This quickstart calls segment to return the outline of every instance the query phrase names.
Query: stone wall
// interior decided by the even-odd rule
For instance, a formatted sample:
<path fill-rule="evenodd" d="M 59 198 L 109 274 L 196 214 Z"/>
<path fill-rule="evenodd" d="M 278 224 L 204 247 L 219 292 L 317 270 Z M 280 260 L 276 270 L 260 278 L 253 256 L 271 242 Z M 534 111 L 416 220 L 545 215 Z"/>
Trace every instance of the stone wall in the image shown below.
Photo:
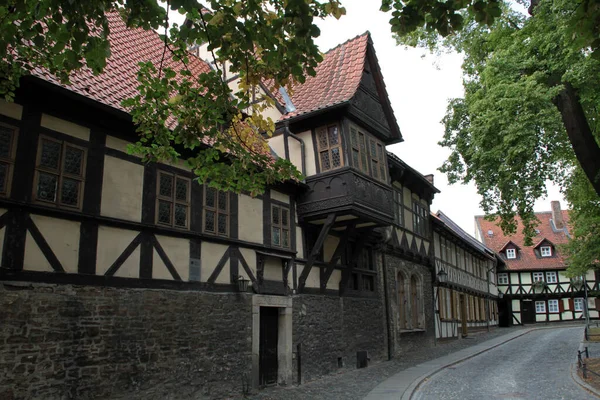
<path fill-rule="evenodd" d="M 250 379 L 251 363 L 251 295 L 245 295 L 141 289 L 123 289 L 87 286 L 0 283 L 0 398 L 6 400 L 27 398 L 62 399 L 75 398 L 80 399 L 101 398 L 154 399 L 221 398 L 231 394 L 241 394 L 243 378 Z"/>
<path fill-rule="evenodd" d="M 428 266 L 405 260 L 398 256 L 390 254 L 385 254 L 385 266 L 388 288 L 388 302 L 390 317 L 390 326 L 392 342 L 392 352 L 396 358 L 403 354 L 424 346 L 433 346 L 435 333 L 434 320 L 434 312 L 431 270 Z M 423 329 L 417 330 L 400 330 L 399 315 L 397 277 L 398 271 L 402 271 L 408 276 L 414 274 L 419 276 L 421 285 L 423 306 L 424 320 Z M 380 258 L 377 262 L 381 262 Z"/>
<path fill-rule="evenodd" d="M 293 297 L 293 339 L 294 351 L 297 351 L 297 345 L 301 342 L 301 365 L 302 381 L 307 382 L 343 369 L 355 369 L 357 364 L 357 351 L 367 350 L 372 363 L 385 359 L 385 332 L 382 328 L 384 320 L 383 304 L 378 297 L 370 298 L 330 296 L 318 295 L 299 295 Z M 298 354 L 294 356 L 294 382 L 298 382 Z"/>

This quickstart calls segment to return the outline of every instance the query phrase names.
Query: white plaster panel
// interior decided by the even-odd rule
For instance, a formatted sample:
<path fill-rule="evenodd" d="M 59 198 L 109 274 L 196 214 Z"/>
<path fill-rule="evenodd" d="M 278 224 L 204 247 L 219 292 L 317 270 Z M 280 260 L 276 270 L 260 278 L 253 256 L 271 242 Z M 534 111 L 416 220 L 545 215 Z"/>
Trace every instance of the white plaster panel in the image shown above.
<path fill-rule="evenodd" d="M 189 279 L 190 244 L 188 239 L 177 238 L 166 236 L 157 235 L 155 236 L 179 275 L 183 281 L 188 281 Z M 166 264 L 164 267 L 165 271 L 161 272 L 157 271 L 157 273 L 168 274 L 168 277 L 164 278 L 158 278 L 154 273 L 155 266 L 157 265 L 157 260 L 164 264 L 161 258 L 155 251 L 153 258 L 153 278 L 162 279 L 173 279 L 171 274 L 166 268 Z"/>
<path fill-rule="evenodd" d="M 536 322 L 545 322 L 546 320 L 546 315 L 544 314 L 536 314 Z"/>
<path fill-rule="evenodd" d="M 101 205 L 101 215 L 116 218 L 137 222 L 141 222 L 142 204 L 142 197 L 144 173 L 144 166 L 136 164 L 110 156 L 105 156 Z"/>
<path fill-rule="evenodd" d="M 255 198 L 242 194 L 239 195 L 238 230 L 238 236 L 240 240 L 258 243 L 263 243 L 263 203 L 261 199 Z"/>
<path fill-rule="evenodd" d="M 562 313 L 561 312 L 562 318 L 562 320 L 571 320 L 573 319 L 572 314 L 570 311 L 566 311 Z"/>
<path fill-rule="evenodd" d="M 31 215 L 31 218 L 65 270 L 65 272 L 72 273 L 78 273 L 78 268 L 80 231 L 80 223 L 68 220 L 53 218 L 37 215 Z"/>
<path fill-rule="evenodd" d="M 549 314 L 549 321 L 556 321 L 560 320 L 560 314 Z"/>
<path fill-rule="evenodd" d="M 331 259 L 335 251 L 340 240 L 339 238 L 334 236 L 328 235 L 325 240 L 323 246 L 323 254 L 325 262 L 329 262 Z"/>
<path fill-rule="evenodd" d="M 330 278 L 328 282 L 327 283 L 327 289 L 335 290 L 339 290 L 339 284 L 341 281 L 342 275 L 340 270 L 335 269 L 332 273 Z"/>
<path fill-rule="evenodd" d="M 240 248 L 239 250 L 246 261 L 250 270 L 251 270 L 252 274 L 256 277 L 256 254 L 255 250 L 251 249 L 244 248 Z M 246 279 L 250 279 L 250 278 L 244 269 L 241 262 L 238 263 L 239 267 L 238 270 L 240 275 Z"/>
<path fill-rule="evenodd" d="M 272 199 L 288 204 L 290 203 L 290 196 L 274 190 L 270 190 L 271 198 Z"/>
<path fill-rule="evenodd" d="M 520 311 L 520 301 L 518 300 L 512 300 L 512 310 L 515 311 Z"/>
<path fill-rule="evenodd" d="M 599 312 L 595 310 L 589 310 L 589 314 L 590 318 L 598 318 L 599 316 Z"/>
<path fill-rule="evenodd" d="M 127 147 L 131 142 L 118 138 L 113 136 L 107 135 L 105 145 L 108 148 L 126 153 L 128 153 Z"/>
<path fill-rule="evenodd" d="M 305 144 L 305 153 L 306 161 L 305 159 L 306 171 L 306 176 L 310 176 L 316 174 L 316 162 L 314 150 L 314 145 L 311 131 L 305 131 L 297 134 L 297 136 L 303 140 Z"/>
<path fill-rule="evenodd" d="M 152 278 L 155 279 L 169 280 L 173 280 L 173 278 L 165 263 L 162 260 L 155 249 L 153 249 L 153 257 L 152 274 Z"/>
<path fill-rule="evenodd" d="M 202 271 L 201 275 L 202 281 L 206 281 L 212 274 L 222 257 L 228 249 L 228 246 L 220 244 L 204 241 L 201 243 Z M 230 274 L 230 259 L 225 264 L 218 277 L 216 278 L 215 283 L 220 283 L 227 284 L 231 283 Z"/>
<path fill-rule="evenodd" d="M 266 280 L 282 281 L 282 263 L 281 259 L 273 257 L 265 257 L 264 268 L 264 273 L 263 278 Z"/>
<path fill-rule="evenodd" d="M 320 288 L 320 268 L 316 267 L 313 266 L 307 278 L 305 286 L 311 288 Z M 300 271 L 302 270 L 301 268 Z"/>
<path fill-rule="evenodd" d="M 305 257 L 303 245 L 303 241 L 302 228 L 298 226 L 296 226 L 296 241 L 297 257 L 301 258 Z"/>
<path fill-rule="evenodd" d="M 278 121 L 282 114 L 279 111 L 276 107 L 272 106 L 270 106 L 261 112 L 262 116 L 266 119 L 266 118 L 270 118 L 274 122 Z"/>
<path fill-rule="evenodd" d="M 268 139 L 268 143 L 272 150 L 281 158 L 285 159 L 285 147 L 283 134 L 279 134 L 281 135 L 274 136 Z"/>
<path fill-rule="evenodd" d="M 298 171 L 302 172 L 302 158 L 301 145 L 299 141 L 295 139 L 288 136 L 289 161 L 296 167 Z"/>
<path fill-rule="evenodd" d="M 90 129 L 80 125 L 64 120 L 46 114 L 42 114 L 41 121 L 41 126 L 45 128 L 53 130 L 59 132 L 84 140 L 89 141 Z"/>
<path fill-rule="evenodd" d="M 21 120 L 22 116 L 23 107 L 16 103 L 12 102 L 8 102 L 3 99 L 0 99 L 0 114 L 1 114 L 14 119 Z"/>
<path fill-rule="evenodd" d="M 566 276 L 564 271 L 559 271 L 558 274 L 558 279 L 559 283 L 570 283 L 570 278 L 569 278 Z"/>
<path fill-rule="evenodd" d="M 23 269 L 26 270 L 33 271 L 52 272 L 54 271 L 50 264 L 39 248 L 37 244 L 29 232 L 27 232 L 26 235 L 25 252 Z"/>
<path fill-rule="evenodd" d="M 140 232 L 103 226 L 100 226 L 98 232 L 98 241 L 97 264 L 96 271 L 97 275 L 104 275 L 106 272 Z M 139 277 L 140 257 L 140 246 L 138 246 L 132 254 L 127 258 L 123 264 L 114 276 L 127 277 Z"/>
<path fill-rule="evenodd" d="M 521 283 L 524 284 L 531 284 L 532 282 L 531 274 L 529 273 L 521 273 Z"/>

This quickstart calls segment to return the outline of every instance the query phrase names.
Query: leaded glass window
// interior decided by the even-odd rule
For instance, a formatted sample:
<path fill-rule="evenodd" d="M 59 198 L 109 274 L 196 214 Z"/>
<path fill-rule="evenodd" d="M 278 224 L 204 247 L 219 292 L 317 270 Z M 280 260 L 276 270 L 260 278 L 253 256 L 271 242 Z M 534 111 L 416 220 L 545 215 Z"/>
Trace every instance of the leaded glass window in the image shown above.
<path fill-rule="evenodd" d="M 0 124 L 0 196 L 8 196 L 10 193 L 10 186 L 12 178 L 12 174 L 14 167 L 14 162 L 16 151 L 17 128 L 8 125 Z"/>
<path fill-rule="evenodd" d="M 207 186 L 205 186 L 204 195 L 204 232 L 214 234 L 221 236 L 229 236 L 229 193 Z"/>
<path fill-rule="evenodd" d="M 426 237 L 428 234 L 428 210 L 424 205 L 417 201 L 413 201 L 413 231 L 417 234 Z"/>
<path fill-rule="evenodd" d="M 386 159 L 386 153 L 383 144 L 363 131 L 355 125 L 350 125 L 350 138 L 352 166 L 377 179 L 385 182 L 387 177 L 386 168 L 387 168 Z"/>
<path fill-rule="evenodd" d="M 176 228 L 189 229 L 191 194 L 191 180 L 185 177 L 163 171 L 159 171 L 157 177 L 157 193 L 156 220 L 157 224 L 170 226 Z"/>
<path fill-rule="evenodd" d="M 402 188 L 394 187 L 393 195 L 394 203 L 394 220 L 397 226 L 404 226 L 404 214 L 403 197 Z"/>
<path fill-rule="evenodd" d="M 278 205 L 272 205 L 271 220 L 271 240 L 273 246 L 285 248 L 290 248 L 290 215 L 289 208 Z"/>
<path fill-rule="evenodd" d="M 85 173 L 86 149 L 69 143 L 45 136 L 40 136 L 37 157 L 34 196 L 37 201 L 54 204 L 54 205 L 80 209 L 82 204 Z"/>
<path fill-rule="evenodd" d="M 326 171 L 338 168 L 342 166 L 343 162 L 340 131 L 337 124 L 319 127 L 316 132 L 316 137 L 318 146 L 319 160 L 321 171 Z"/>

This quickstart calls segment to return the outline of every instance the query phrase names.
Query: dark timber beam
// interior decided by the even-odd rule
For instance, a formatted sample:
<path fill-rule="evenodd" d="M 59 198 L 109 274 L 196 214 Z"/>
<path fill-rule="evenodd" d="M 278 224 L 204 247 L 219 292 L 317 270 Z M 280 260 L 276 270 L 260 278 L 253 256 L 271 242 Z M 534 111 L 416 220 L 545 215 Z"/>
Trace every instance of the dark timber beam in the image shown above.
<path fill-rule="evenodd" d="M 356 226 L 356 222 L 349 225 L 344 232 L 332 257 L 327 266 L 327 269 L 323 273 L 321 279 L 321 290 L 323 293 L 326 289 L 327 284 L 335 268 L 336 263 L 339 260 L 346 250 L 347 246 L 350 236 L 354 234 Z"/>
<path fill-rule="evenodd" d="M 305 283 L 314 262 L 319 253 L 322 246 L 329 232 L 335 221 L 336 214 L 332 213 L 327 216 L 327 218 L 313 247 L 301 274 L 299 278 L 298 292 L 300 293 L 305 287 Z"/>

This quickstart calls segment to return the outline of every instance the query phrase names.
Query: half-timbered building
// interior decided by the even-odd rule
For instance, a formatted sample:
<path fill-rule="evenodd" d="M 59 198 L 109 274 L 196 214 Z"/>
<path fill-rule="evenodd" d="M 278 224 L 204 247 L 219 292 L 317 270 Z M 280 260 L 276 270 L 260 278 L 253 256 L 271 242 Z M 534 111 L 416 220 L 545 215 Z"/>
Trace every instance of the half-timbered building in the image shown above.
<path fill-rule="evenodd" d="M 586 292 L 597 291 L 598 280 L 595 271 L 589 271 L 586 276 L 575 279 L 569 278 L 564 274 L 567 267 L 558 247 L 569 240 L 569 212 L 562 210 L 558 201 L 551 201 L 551 212 L 537 212 L 536 216 L 539 222 L 532 245 L 526 245 L 522 231 L 523 224 L 518 219 L 517 234 L 506 236 L 494 221 L 488 221 L 482 215 L 475 218 L 478 238 L 489 247 L 497 252 L 504 261 L 504 265 L 498 269 L 498 288 L 503 297 L 499 302 L 500 324 L 504 326 L 556 321 L 585 320 L 586 307 L 590 318 L 598 318 L 600 309 L 597 305 L 596 298 L 589 295 L 586 302 Z"/>
<path fill-rule="evenodd" d="M 384 148 L 403 139 L 390 106 L 369 33 L 357 37 L 327 52 L 315 75 L 290 94 L 263 92 L 275 98 L 277 104 L 266 112 L 277 121 L 277 132 L 268 140 L 275 156 L 290 159 L 306 177 L 302 183 L 286 182 L 269 188 L 259 197 L 223 192 L 198 183 L 184 162 L 175 164 L 145 163 L 126 148 L 138 139 L 130 116 L 120 101 L 135 94 L 137 62 L 162 59 L 163 44 L 155 32 L 127 29 L 119 14 L 109 14 L 111 51 L 104 73 L 96 77 L 86 70 L 76 73 L 67 86 L 42 70 L 22 80 L 13 103 L 0 102 L 0 361 L 3 378 L 0 389 L 8 398 L 185 397 L 199 393 L 214 399 L 266 385 L 299 383 L 342 370 L 389 358 L 412 346 L 430 344 L 433 336 L 432 276 L 433 253 L 429 206 L 437 190 L 426 179 Z M 191 57 L 192 72 L 207 71 L 211 66 L 200 58 Z"/>
<path fill-rule="evenodd" d="M 498 324 L 496 267 L 498 263 L 502 264 L 502 260 L 498 259 L 495 253 L 462 229 L 443 212 L 439 211 L 432 215 L 434 235 L 434 248 L 436 271 L 436 281 L 435 288 L 436 300 L 436 337 L 442 339 L 466 337 L 471 332 L 489 328 Z"/>

